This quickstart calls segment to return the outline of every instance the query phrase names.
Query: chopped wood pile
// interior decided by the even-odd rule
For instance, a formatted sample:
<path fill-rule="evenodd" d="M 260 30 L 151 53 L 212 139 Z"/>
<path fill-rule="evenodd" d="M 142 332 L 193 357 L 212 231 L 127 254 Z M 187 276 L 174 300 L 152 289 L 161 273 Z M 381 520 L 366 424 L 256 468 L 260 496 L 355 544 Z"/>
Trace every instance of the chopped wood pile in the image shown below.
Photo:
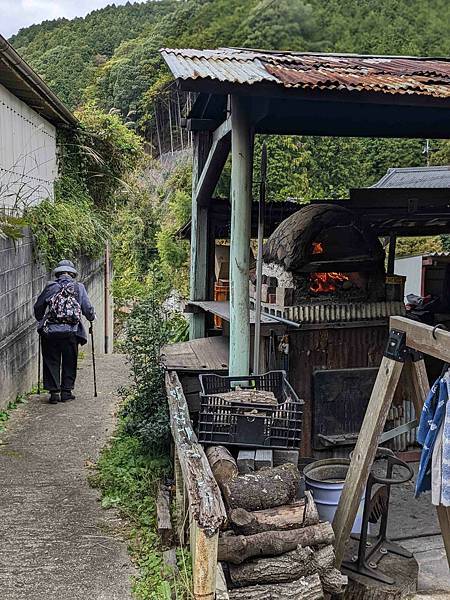
<path fill-rule="evenodd" d="M 230 403 L 247 404 L 255 404 L 273 406 L 277 406 L 278 402 L 273 392 L 269 391 L 252 389 L 243 389 L 237 386 L 235 390 L 229 392 L 215 393 L 214 396 L 225 400 Z"/>
<path fill-rule="evenodd" d="M 341 594 L 344 590 L 348 579 L 335 568 L 334 535 L 330 522 L 319 522 L 319 515 L 311 495 L 308 491 L 303 499 L 297 499 L 300 476 L 297 466 L 290 464 L 263 468 L 253 473 L 240 474 L 235 460 L 226 447 L 216 446 L 207 449 L 206 454 L 215 478 L 220 488 L 227 509 L 229 529 L 220 535 L 218 550 L 218 560 L 222 562 L 228 585 L 230 600 L 318 600 L 326 594 Z"/>

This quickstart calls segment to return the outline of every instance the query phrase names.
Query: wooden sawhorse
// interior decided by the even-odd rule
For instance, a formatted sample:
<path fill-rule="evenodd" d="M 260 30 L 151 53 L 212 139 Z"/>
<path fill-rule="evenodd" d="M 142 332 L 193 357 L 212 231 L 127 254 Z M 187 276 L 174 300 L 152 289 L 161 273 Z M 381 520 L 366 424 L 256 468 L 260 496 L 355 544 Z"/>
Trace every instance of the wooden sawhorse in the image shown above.
<path fill-rule="evenodd" d="M 333 524 L 336 540 L 335 545 L 337 566 L 341 566 L 345 549 L 376 452 L 380 435 L 383 431 L 392 400 L 403 369 L 407 367 L 411 393 L 417 418 L 420 418 L 424 401 L 429 391 L 428 378 L 421 352 L 450 363 L 450 332 L 413 321 L 403 317 L 392 317 L 390 321 L 390 335 L 386 351 L 381 363 L 365 416 L 352 457 L 351 462 Z M 438 505 L 437 512 L 448 561 L 450 569 L 450 508 Z"/>

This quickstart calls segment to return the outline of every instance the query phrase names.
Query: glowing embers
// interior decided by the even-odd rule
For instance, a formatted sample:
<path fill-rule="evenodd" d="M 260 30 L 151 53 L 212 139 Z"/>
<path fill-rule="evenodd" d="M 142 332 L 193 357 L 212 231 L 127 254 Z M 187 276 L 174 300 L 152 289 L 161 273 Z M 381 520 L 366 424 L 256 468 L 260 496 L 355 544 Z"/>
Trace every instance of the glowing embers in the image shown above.
<path fill-rule="evenodd" d="M 316 294 L 323 293 L 331 293 L 336 291 L 337 287 L 340 287 L 344 289 L 348 289 L 352 287 L 348 276 L 342 273 L 334 272 L 325 273 L 315 272 L 310 275 L 310 291 Z"/>
<path fill-rule="evenodd" d="M 317 294 L 322 293 L 331 293 L 336 291 L 337 286 L 344 288 L 344 282 L 349 282 L 349 277 L 343 273 L 333 272 L 315 272 L 310 275 L 310 291 Z M 312 242 L 312 255 L 324 254 L 323 242 Z M 347 288 L 352 287 L 351 283 L 345 286 Z"/>
<path fill-rule="evenodd" d="M 322 242 L 312 242 L 312 254 L 314 255 L 318 254 L 322 254 L 324 251 Z"/>

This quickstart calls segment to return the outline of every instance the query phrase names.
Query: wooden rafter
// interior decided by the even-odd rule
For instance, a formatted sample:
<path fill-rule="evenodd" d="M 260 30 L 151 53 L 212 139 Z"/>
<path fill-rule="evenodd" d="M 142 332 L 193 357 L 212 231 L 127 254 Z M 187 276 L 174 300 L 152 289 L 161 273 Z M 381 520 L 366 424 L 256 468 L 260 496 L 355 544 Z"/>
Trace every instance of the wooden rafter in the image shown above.
<path fill-rule="evenodd" d="M 212 145 L 206 160 L 202 171 L 199 177 L 195 192 L 196 201 L 200 206 L 207 205 L 210 200 L 221 174 L 231 148 L 231 119 L 227 118 L 212 134 Z"/>

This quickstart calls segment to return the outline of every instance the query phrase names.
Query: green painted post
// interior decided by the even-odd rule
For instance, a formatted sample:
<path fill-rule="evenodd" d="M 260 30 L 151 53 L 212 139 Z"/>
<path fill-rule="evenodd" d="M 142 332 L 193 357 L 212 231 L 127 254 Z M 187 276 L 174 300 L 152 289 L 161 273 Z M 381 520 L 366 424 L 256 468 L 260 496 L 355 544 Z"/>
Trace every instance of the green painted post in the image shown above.
<path fill-rule="evenodd" d="M 251 228 L 252 159 L 253 155 L 253 133 L 243 99 L 232 95 L 231 101 L 232 137 L 231 208 L 230 273 L 230 330 L 229 375 L 248 375 L 250 362 L 250 323 L 249 300 L 249 271 Z"/>
<path fill-rule="evenodd" d="M 196 194 L 197 184 L 208 155 L 211 144 L 211 137 L 209 133 L 201 132 L 194 133 L 193 148 L 192 198 L 191 245 L 190 284 L 190 300 L 206 300 L 208 291 L 208 236 L 209 222 L 208 207 L 198 205 Z M 189 335 L 190 339 L 204 338 L 206 333 L 205 322 L 205 313 L 201 312 L 190 315 L 190 328 Z"/>

